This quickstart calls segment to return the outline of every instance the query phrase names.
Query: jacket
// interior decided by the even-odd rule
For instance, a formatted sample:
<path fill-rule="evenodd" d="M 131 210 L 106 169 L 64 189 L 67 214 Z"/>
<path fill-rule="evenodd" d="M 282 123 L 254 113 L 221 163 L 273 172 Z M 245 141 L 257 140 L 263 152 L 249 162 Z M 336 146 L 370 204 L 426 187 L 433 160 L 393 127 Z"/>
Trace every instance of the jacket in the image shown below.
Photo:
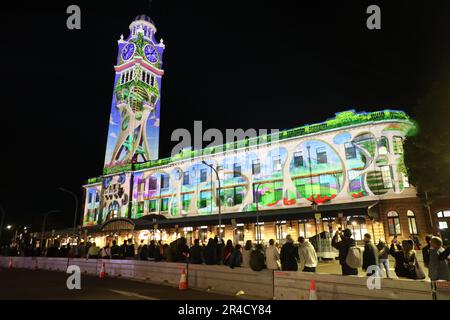
<path fill-rule="evenodd" d="M 350 247 L 356 246 L 356 242 L 353 238 L 343 237 L 341 241 L 338 241 L 338 234 L 334 234 L 336 235 L 332 238 L 332 246 L 338 250 L 339 252 L 339 260 L 341 265 L 347 265 L 345 261 Z"/>
<path fill-rule="evenodd" d="M 302 270 L 304 266 L 312 268 L 317 266 L 318 262 L 318 260 L 316 252 L 313 246 L 309 241 L 305 241 L 305 242 L 299 244 L 298 252 L 299 256 L 300 264 L 302 268 Z"/>
<path fill-rule="evenodd" d="M 261 251 L 257 250 L 253 250 L 250 255 L 250 266 L 253 271 L 261 271 L 261 270 L 266 268 L 264 255 Z"/>
<path fill-rule="evenodd" d="M 213 265 L 217 264 L 217 249 L 215 244 L 208 244 L 205 249 L 204 252 L 204 254 L 205 264 L 209 265 Z"/>
<path fill-rule="evenodd" d="M 415 256 L 415 252 L 414 250 L 406 257 L 402 249 L 401 245 L 397 245 L 397 247 L 392 243 L 390 249 L 390 253 L 395 259 L 395 272 L 398 277 L 403 277 L 411 279 L 418 279 L 417 272 L 415 265 L 416 258 Z"/>
<path fill-rule="evenodd" d="M 280 255 L 277 248 L 276 247 L 272 245 L 272 246 L 269 245 L 266 249 L 266 262 L 267 268 L 273 270 L 277 270 L 279 269 L 279 265 Z"/>
<path fill-rule="evenodd" d="M 282 246 L 280 254 L 281 265 L 281 269 L 284 271 L 296 271 L 298 270 L 298 266 L 297 259 L 299 258 L 298 254 L 298 250 L 294 245 L 293 243 L 289 242 L 287 242 Z"/>
<path fill-rule="evenodd" d="M 364 249 L 363 256 L 363 261 L 362 268 L 365 272 L 369 267 L 370 266 L 378 266 L 378 260 L 379 262 L 378 254 L 378 250 L 376 246 L 371 242 L 366 242 Z"/>
<path fill-rule="evenodd" d="M 203 252 L 202 254 L 203 248 L 199 245 L 194 245 L 190 250 L 190 263 L 195 264 L 202 264 L 203 262 Z"/>
<path fill-rule="evenodd" d="M 430 260 L 430 246 L 431 245 L 427 244 L 422 249 L 423 260 L 425 267 L 429 268 L 428 267 Z"/>
<path fill-rule="evenodd" d="M 235 267 L 240 267 L 242 262 L 242 254 L 240 250 L 236 250 L 235 248 L 232 253 L 230 259 L 229 265 L 232 269 Z"/>
<path fill-rule="evenodd" d="M 376 246 L 378 250 L 378 258 L 381 259 L 388 259 L 389 253 L 389 249 L 385 243 L 380 243 Z"/>
<path fill-rule="evenodd" d="M 429 276 L 432 281 L 439 280 L 445 280 L 450 281 L 450 271 L 447 259 L 442 261 L 439 257 L 445 250 L 441 248 L 437 250 L 430 247 L 429 252 Z"/>

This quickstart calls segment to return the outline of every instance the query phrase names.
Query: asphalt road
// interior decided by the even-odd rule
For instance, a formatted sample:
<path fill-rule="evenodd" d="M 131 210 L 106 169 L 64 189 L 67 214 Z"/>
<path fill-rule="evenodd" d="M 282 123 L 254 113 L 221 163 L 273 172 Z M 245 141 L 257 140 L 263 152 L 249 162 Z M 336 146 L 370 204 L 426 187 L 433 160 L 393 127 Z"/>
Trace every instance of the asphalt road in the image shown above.
<path fill-rule="evenodd" d="M 0 300 L 11 299 L 35 299 L 44 300 L 48 299 L 69 300 L 174 300 L 228 300 L 237 299 L 233 296 L 223 295 L 202 291 L 194 290 L 180 291 L 176 288 L 166 286 L 115 278 L 110 278 L 100 279 L 94 276 L 86 275 L 81 276 L 81 290 L 68 290 L 66 284 L 67 279 L 70 275 L 62 272 L 40 271 L 16 269 L 11 270 L 5 269 L 0 269 Z"/>

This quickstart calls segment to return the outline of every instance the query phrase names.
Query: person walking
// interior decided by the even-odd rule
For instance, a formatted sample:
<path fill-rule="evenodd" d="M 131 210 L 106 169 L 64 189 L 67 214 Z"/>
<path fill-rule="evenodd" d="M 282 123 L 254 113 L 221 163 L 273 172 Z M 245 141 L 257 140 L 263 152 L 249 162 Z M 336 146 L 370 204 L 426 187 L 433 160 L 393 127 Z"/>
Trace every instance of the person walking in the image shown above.
<path fill-rule="evenodd" d="M 299 245 L 298 250 L 299 258 L 301 269 L 304 272 L 316 272 L 316 268 L 318 263 L 318 258 L 315 249 L 312 244 L 303 237 L 302 236 L 298 238 Z"/>
<path fill-rule="evenodd" d="M 371 235 L 369 233 L 365 233 L 367 234 L 364 234 L 364 243 L 365 243 L 363 255 L 363 260 L 362 269 L 367 272 L 367 276 L 371 276 L 375 274 L 379 276 L 377 270 L 378 267 L 379 269 L 379 253 L 377 247 L 372 243 L 371 239 Z M 368 270 L 370 267 L 374 270 L 369 271 Z"/>
<path fill-rule="evenodd" d="M 430 242 L 432 238 L 432 236 L 430 235 L 426 235 L 425 238 L 426 244 L 422 249 L 422 253 L 424 265 L 427 269 L 429 264 L 430 258 Z"/>
<path fill-rule="evenodd" d="M 190 263 L 195 264 L 202 264 L 203 262 L 203 249 L 201 245 L 200 247 L 199 240 L 200 239 L 196 239 L 194 240 L 194 244 L 190 249 Z"/>
<path fill-rule="evenodd" d="M 381 239 L 380 239 L 378 244 L 377 245 L 379 261 L 380 275 L 381 277 L 383 268 L 385 269 L 386 274 L 386 278 L 391 279 L 392 279 L 390 275 L 389 256 L 389 249 L 385 242 Z"/>
<path fill-rule="evenodd" d="M 242 262 L 241 266 L 244 267 L 250 267 L 250 256 L 253 249 L 252 241 L 251 240 L 247 240 L 242 253 Z"/>
<path fill-rule="evenodd" d="M 342 271 L 342 275 L 358 275 L 358 269 L 350 267 L 347 263 L 346 260 L 350 248 L 356 246 L 356 241 L 350 237 L 353 235 L 351 230 L 347 228 L 342 232 L 339 230 L 337 231 L 332 239 L 332 246 L 339 251 L 339 260 L 341 267 Z"/>
<path fill-rule="evenodd" d="M 450 272 L 448 263 L 447 259 L 441 260 L 439 256 L 445 251 L 442 245 L 442 239 L 435 236 L 430 241 L 430 248 L 429 252 L 430 256 L 429 263 L 429 276 L 431 281 L 442 280 L 450 281 Z"/>
<path fill-rule="evenodd" d="M 292 237 L 289 235 L 287 235 L 285 244 L 282 246 L 280 254 L 281 268 L 281 270 L 286 271 L 297 271 L 298 269 L 298 264 L 297 260 L 299 259 L 298 250 L 294 245 Z"/>
<path fill-rule="evenodd" d="M 264 252 L 263 247 L 261 244 L 257 244 L 255 248 L 255 250 L 251 251 L 250 258 L 250 268 L 254 271 L 260 271 L 266 268 Z"/>
<path fill-rule="evenodd" d="M 280 268 L 280 255 L 278 250 L 275 245 L 274 239 L 270 239 L 269 241 L 269 245 L 266 249 L 266 255 L 265 253 L 266 259 L 266 264 L 268 269 L 273 270 L 279 270 Z"/>

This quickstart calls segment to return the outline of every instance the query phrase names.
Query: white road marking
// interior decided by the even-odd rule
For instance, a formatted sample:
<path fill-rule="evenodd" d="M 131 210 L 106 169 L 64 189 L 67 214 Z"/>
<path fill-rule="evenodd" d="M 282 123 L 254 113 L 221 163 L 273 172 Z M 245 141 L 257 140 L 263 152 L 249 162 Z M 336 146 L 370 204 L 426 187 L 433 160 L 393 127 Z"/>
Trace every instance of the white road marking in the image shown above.
<path fill-rule="evenodd" d="M 149 300 L 160 300 L 160 299 L 152 297 L 142 295 L 132 292 L 123 291 L 117 290 L 109 289 L 109 291 L 126 296 L 140 298 L 140 299 Z"/>

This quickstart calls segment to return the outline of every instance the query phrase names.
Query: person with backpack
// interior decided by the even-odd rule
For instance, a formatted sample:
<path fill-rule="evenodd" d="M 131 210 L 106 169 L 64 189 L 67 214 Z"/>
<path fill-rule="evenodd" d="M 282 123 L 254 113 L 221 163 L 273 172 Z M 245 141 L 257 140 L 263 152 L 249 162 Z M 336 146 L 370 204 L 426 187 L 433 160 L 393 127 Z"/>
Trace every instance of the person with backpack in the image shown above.
<path fill-rule="evenodd" d="M 312 244 L 303 237 L 302 236 L 298 238 L 299 244 L 298 250 L 300 265 L 302 269 L 303 272 L 315 272 L 318 262 L 318 258 L 315 250 Z"/>
<path fill-rule="evenodd" d="M 358 268 L 362 266 L 362 262 L 361 253 L 360 249 L 356 245 L 356 241 L 350 237 L 353 235 L 351 230 L 347 228 L 342 232 L 338 230 L 332 239 L 332 246 L 339 251 L 339 260 L 342 270 L 342 275 L 346 276 L 349 275 L 358 275 Z"/>
<path fill-rule="evenodd" d="M 364 241 L 365 243 L 363 255 L 363 260 L 362 269 L 367 272 L 367 276 L 371 276 L 375 274 L 379 276 L 377 271 L 379 263 L 378 250 L 376 246 L 371 242 L 371 236 L 369 233 L 365 233 L 367 234 L 364 234 Z M 375 269 L 371 271 L 368 271 L 369 267 L 371 267 Z"/>
<path fill-rule="evenodd" d="M 292 237 L 289 235 L 287 235 L 285 244 L 282 246 L 280 254 L 281 266 L 281 270 L 284 271 L 297 271 L 298 269 L 298 262 L 297 262 L 299 258 L 298 253 L 298 249 L 294 245 Z"/>
<path fill-rule="evenodd" d="M 250 255 L 250 268 L 254 271 L 260 271 L 266 268 L 264 252 L 263 247 L 261 244 L 257 244 L 255 248 L 256 249 L 252 251 Z"/>

